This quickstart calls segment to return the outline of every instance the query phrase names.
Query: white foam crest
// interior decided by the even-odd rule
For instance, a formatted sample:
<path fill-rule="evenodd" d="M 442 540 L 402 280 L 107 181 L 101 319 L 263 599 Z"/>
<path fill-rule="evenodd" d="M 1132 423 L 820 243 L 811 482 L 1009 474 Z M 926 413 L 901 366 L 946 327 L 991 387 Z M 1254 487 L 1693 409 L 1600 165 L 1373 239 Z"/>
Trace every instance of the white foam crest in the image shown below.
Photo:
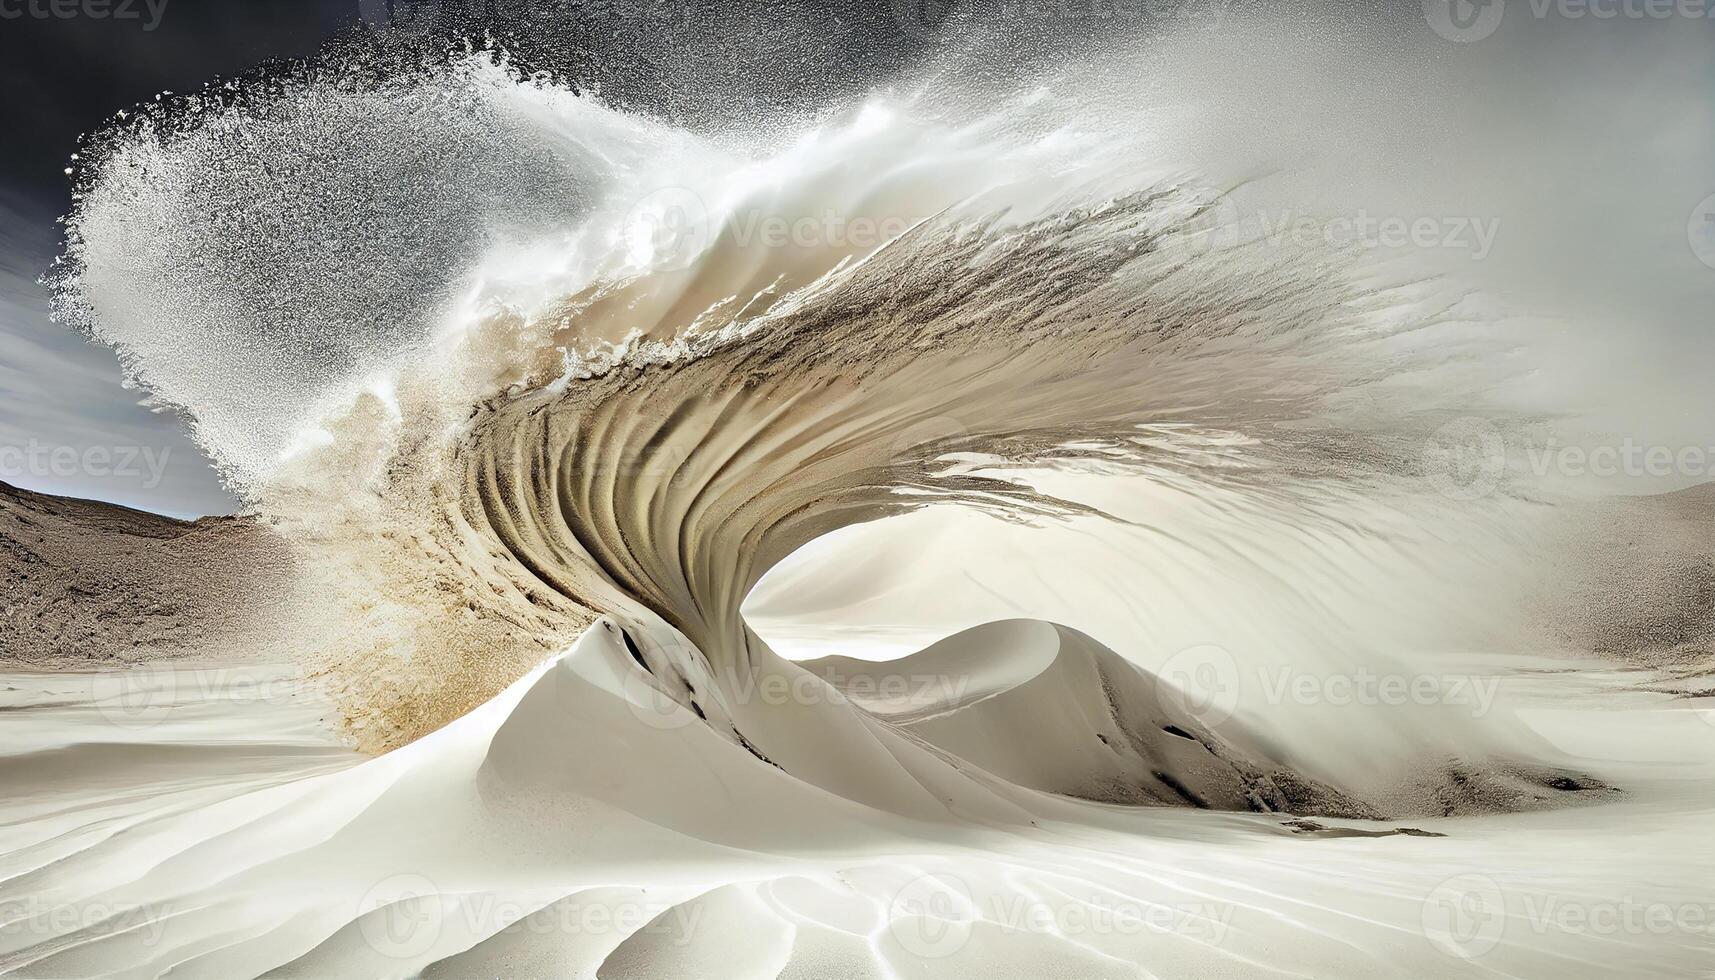
<path fill-rule="evenodd" d="M 142 121 L 111 136 L 70 220 L 70 250 L 61 283 L 61 314 L 84 319 L 96 337 L 119 348 L 131 375 L 161 399 L 187 410 L 203 443 L 242 491 L 269 473 L 298 435 L 336 405 L 349 404 L 370 378 L 422 353 L 435 334 L 458 330 L 479 310 L 508 305 L 529 309 L 550 281 L 558 288 L 589 278 L 604 246 L 587 240 L 586 218 L 614 193 L 623 196 L 650 172 L 696 169 L 685 161 L 713 159 L 690 135 L 513 71 L 485 57 L 471 56 L 405 81 L 369 84 L 319 77 L 284 82 L 235 102 L 210 96 L 190 124 Z"/>

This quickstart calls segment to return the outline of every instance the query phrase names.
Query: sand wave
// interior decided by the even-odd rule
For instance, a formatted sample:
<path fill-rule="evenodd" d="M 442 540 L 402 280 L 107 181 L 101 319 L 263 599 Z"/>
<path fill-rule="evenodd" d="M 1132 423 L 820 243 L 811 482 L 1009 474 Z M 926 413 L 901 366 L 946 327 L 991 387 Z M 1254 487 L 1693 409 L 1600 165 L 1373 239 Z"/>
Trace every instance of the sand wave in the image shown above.
<path fill-rule="evenodd" d="M 1424 452 L 1450 421 L 1497 435 L 1541 423 L 1541 413 L 1483 398 L 1516 338 L 1435 283 L 1379 276 L 1323 249 L 1283 249 L 1225 211 L 1223 193 L 1149 160 L 1135 114 L 1087 131 L 1039 91 L 961 117 L 882 95 L 769 146 L 690 133 L 474 57 L 376 86 L 309 75 L 242 99 L 206 98 L 195 123 L 118 131 L 86 177 L 61 278 L 62 311 L 121 349 L 138 381 L 194 417 L 198 435 L 285 549 L 314 634 L 259 627 L 243 638 L 265 657 L 312 664 L 349 734 L 376 756 L 90 836 L 41 817 L 30 832 L 66 840 L 49 861 L 10 866 L 4 889 L 115 914 L 67 926 L 32 906 L 0 932 L 5 968 L 24 975 L 469 975 L 501 965 L 608 977 L 677 969 L 689 975 L 969 975 L 1040 961 L 1090 976 L 1271 969 L 1286 937 L 1308 953 L 1282 973 L 1350 976 L 1441 959 L 1395 935 L 1437 887 L 1416 864 L 1435 838 L 1283 826 L 1278 812 L 1372 819 L 1524 811 L 1577 801 L 1646 807 L 1579 771 L 1505 705 L 1345 703 L 1282 696 L 1274 675 L 1439 677 L 1456 671 L 1452 654 L 1534 630 L 1518 598 L 1567 502 L 1515 485 L 1472 496 Z M 1177 909 L 1200 924 L 1242 914 L 1237 932 L 1205 935 L 1175 919 L 1146 950 L 1117 927 L 1083 935 L 1004 922 L 1007 903 Z M 870 578 L 919 584 L 890 608 L 923 614 L 937 643 L 881 665 L 853 612 Z M 572 938 L 511 927 L 585 906 L 648 908 L 648 924 L 708 917 L 683 943 L 639 926 Z M 1639 950 L 1580 938 L 1549 954 L 1517 932 L 1488 963 L 1515 974 L 1576 956 L 1594 969 L 1638 964 Z M 1537 867 L 1583 851 L 1548 820 L 1520 857 L 1479 829 L 1471 841 L 1515 895 Z M 1173 664 L 1211 646 L 1235 699 L 1213 715 Z M 790 659 L 761 635 L 799 620 L 835 638 L 835 657 Z M 949 532 L 962 520 L 1019 550 L 999 558 Z M 967 580 L 995 593 L 979 618 L 946 582 Z M 830 231 L 828 212 L 871 219 L 875 234 Z M 1565 873 L 1570 887 L 1600 889 L 1619 869 Z M 1298 857 L 1304 846 L 1328 847 L 1328 874 Z M 753 237 L 774 218 L 790 231 L 778 242 Z M 1664 868 L 1661 900 L 1683 898 Z"/>

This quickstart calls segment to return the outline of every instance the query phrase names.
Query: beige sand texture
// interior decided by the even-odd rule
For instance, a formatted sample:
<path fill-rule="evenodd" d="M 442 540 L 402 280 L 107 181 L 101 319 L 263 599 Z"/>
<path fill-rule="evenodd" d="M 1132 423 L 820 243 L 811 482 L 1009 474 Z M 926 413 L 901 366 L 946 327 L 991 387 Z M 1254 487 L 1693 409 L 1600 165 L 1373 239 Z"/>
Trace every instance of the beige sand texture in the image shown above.
<path fill-rule="evenodd" d="M 254 631 L 259 621 L 275 615 L 281 623 L 293 618 L 285 608 L 296 585 L 290 548 L 257 522 L 224 518 L 187 523 L 137 511 L 33 493 L 0 483 L 0 607 L 5 610 L 5 643 L 0 656 L 10 666 L 40 663 L 59 670 L 82 659 L 94 666 L 113 666 L 154 658 L 180 656 L 200 646 L 226 646 L 238 630 Z"/>
<path fill-rule="evenodd" d="M 1606 975 L 1694 976 L 1708 955 L 1707 934 L 1676 926 L 1594 929 L 1565 908 L 1686 917 L 1707 903 L 1708 860 L 1671 842 L 1699 837 L 1714 765 L 1703 718 L 1586 669 L 1573 674 L 1588 703 L 1568 711 L 1566 682 L 1512 690 L 1516 708 L 1570 755 L 1597 760 L 1627 793 L 1575 810 L 1379 824 L 1447 835 L 1331 838 L 1252 810 L 1323 811 L 1353 804 L 1325 789 L 1311 808 L 1263 789 L 1281 781 L 1254 735 L 1220 722 L 1217 735 L 1150 677 L 1079 632 L 1030 620 L 971 628 L 902 660 L 772 661 L 785 683 L 721 687 L 689 646 L 603 618 L 572 646 L 463 719 L 370 761 L 337 746 L 325 691 L 301 668 L 168 663 L 122 671 L 7 674 L 5 970 L 23 977 L 171 976 L 908 976 L 1053 975 L 1087 977 L 1186 975 Z M 661 675 L 681 672 L 696 695 L 663 688 Z M 1239 810 L 1230 816 L 1161 803 Z"/>
<path fill-rule="evenodd" d="M 1226 212 L 1231 196 L 1150 160 L 1155 118 L 1116 90 L 1070 106 L 1050 89 L 941 104 L 929 93 L 849 107 L 787 144 L 746 152 L 471 56 L 375 87 L 310 77 L 257 94 L 267 113 L 212 101 L 192 126 L 122 131 L 85 183 L 60 284 L 63 304 L 161 400 L 183 407 L 248 511 L 190 527 L 19 494 L 5 498 L 12 625 L 31 633 L 0 691 L 13 786 L 0 807 L 0 974 L 27 977 L 879 977 L 1696 977 L 1708 974 L 1714 745 L 1697 676 L 1708 676 L 1707 493 L 1638 499 L 1536 479 L 1508 447 L 1601 436 L 1548 385 L 1516 382 L 1560 336 L 1540 322 L 1502 317 L 1462 285 L 1315 247 L 1288 248 Z M 811 219 L 827 206 L 901 219 L 886 237 L 759 246 L 741 231 L 757 213 Z M 280 225 L 372 232 L 361 282 Z M 430 148 L 441 178 L 352 199 L 350 173 L 413 172 Z M 1650 583 L 1634 593 L 1604 585 L 1608 542 L 1664 535 L 1622 573 Z M 131 668 L 94 672 L 72 640 L 91 635 Z M 116 627 L 71 592 L 97 580 L 115 597 Z M 474 260 L 436 235 L 478 228 Z"/>

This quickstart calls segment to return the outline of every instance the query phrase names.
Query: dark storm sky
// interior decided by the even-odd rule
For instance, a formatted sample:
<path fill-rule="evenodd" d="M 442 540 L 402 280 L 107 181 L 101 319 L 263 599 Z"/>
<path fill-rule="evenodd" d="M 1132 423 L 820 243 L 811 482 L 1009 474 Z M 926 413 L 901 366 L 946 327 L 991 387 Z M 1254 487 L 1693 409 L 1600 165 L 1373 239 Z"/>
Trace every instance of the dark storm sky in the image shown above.
<path fill-rule="evenodd" d="M 1032 35 L 1080 36 L 1110 26 L 1112 11 L 1219 13 L 1200 40 L 1147 51 L 1161 66 L 1153 83 L 1197 113 L 1196 138 L 1163 151 L 1220 179 L 1288 173 L 1277 194 L 1303 193 L 1305 206 L 1365 207 L 1377 214 L 1483 217 L 1502 229 L 1493 255 L 1457 272 L 1531 309 L 1582 320 L 1609 343 L 1611 355 L 1587 366 L 1590 402 L 1624 404 L 1614 429 L 1668 445 L 1706 444 L 1715 407 L 1706 376 L 1715 359 L 1715 231 L 1690 244 L 1688 228 L 1715 227 L 1715 16 L 1574 18 L 1575 1 L 1510 2 L 1494 36 L 1461 42 L 1432 29 L 1434 3 L 1420 0 L 962 0 L 667 0 L 395 0 L 396 7 L 477 35 L 490 30 L 530 67 L 553 67 L 572 80 L 598 83 L 606 100 L 689 122 L 818 105 L 839 92 L 879 83 L 933 42 L 934 26 L 982 24 L 992 42 L 973 71 L 1016 78 Z M 65 167 L 81 133 L 164 90 L 187 91 L 218 75 L 235 76 L 270 60 L 312 56 L 331 36 L 356 30 L 355 0 L 154 0 L 0 0 L 0 480 L 50 492 L 103 499 L 182 516 L 226 512 L 236 507 L 175 416 L 140 407 L 140 393 L 122 388 L 115 356 L 48 321 L 46 292 L 35 283 L 58 249 L 57 219 L 70 205 Z M 53 17 L 52 12 L 127 4 L 136 17 Z M 1020 6 L 1055 15 L 1013 29 Z M 361 0 L 370 22 L 384 18 L 387 0 Z"/>
<path fill-rule="evenodd" d="M 0 458 L 0 480 L 43 490 L 100 498 L 188 516 L 230 510 L 234 505 L 173 414 L 157 414 L 138 406 L 138 393 L 120 388 L 116 357 L 106 348 L 88 344 L 47 319 L 45 291 L 34 282 L 59 248 L 56 218 L 69 208 L 69 179 L 62 173 L 81 133 L 97 128 L 112 114 L 167 90 L 187 90 L 218 74 L 236 74 L 266 59 L 308 55 L 333 31 L 356 20 L 350 0 L 167 0 L 157 18 L 139 1 L 134 19 L 32 16 L 27 0 L 7 0 L 0 24 L 0 134 L 0 363 L 0 446 L 12 450 Z"/>
<path fill-rule="evenodd" d="M 49 321 L 47 293 L 36 281 L 59 249 L 57 218 L 69 209 L 70 180 L 63 172 L 81 134 L 97 129 L 115 113 L 168 91 L 189 91 L 216 76 L 235 76 L 270 60 L 309 57 L 331 36 L 386 18 L 387 0 L 325 0 L 151 0 L 62 0 L 0 0 L 0 238 L 0 481 L 49 492 L 101 499 L 183 516 L 228 512 L 236 507 L 174 413 L 155 413 L 139 405 L 140 393 L 122 388 L 116 356 Z M 491 31 L 515 50 L 525 49 L 540 64 L 600 82 L 607 94 L 688 119 L 721 110 L 717 102 L 812 99 L 855 77 L 875 75 L 876 63 L 894 54 L 899 31 L 875 31 L 873 25 L 891 16 L 885 4 L 861 14 L 845 0 L 769 0 L 743 9 L 711 0 L 582 2 L 571 0 L 394 0 L 401 22 L 449 25 L 474 34 Z M 797 71 L 757 72 L 751 65 L 781 62 L 771 44 L 803 54 Z M 680 85 L 691 73 L 716 84 Z"/>

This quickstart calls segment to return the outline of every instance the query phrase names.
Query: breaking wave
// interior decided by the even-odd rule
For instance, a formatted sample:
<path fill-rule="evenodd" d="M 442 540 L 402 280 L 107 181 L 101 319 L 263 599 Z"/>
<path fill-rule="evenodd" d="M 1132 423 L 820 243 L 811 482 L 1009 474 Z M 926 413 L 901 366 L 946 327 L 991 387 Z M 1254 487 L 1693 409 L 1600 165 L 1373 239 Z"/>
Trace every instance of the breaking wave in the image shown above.
<path fill-rule="evenodd" d="M 1157 758 L 1159 735 L 1137 742 L 1142 761 L 1045 789 L 1093 798 L 1373 813 L 1441 807 L 1446 773 L 1520 750 L 1506 719 L 1428 705 L 1405 711 L 1317 711 L 1258 691 L 1267 666 L 1423 675 L 1435 657 L 1518 625 L 1505 600 L 1506 549 L 1537 517 L 1520 495 L 1461 492 L 1494 472 L 1438 449 L 1451 419 L 1483 435 L 1530 420 L 1484 406 L 1487 387 L 1508 369 L 1492 315 L 1437 280 L 1374 270 L 1332 249 L 1283 247 L 1179 162 L 1153 158 L 1147 111 L 1052 77 L 1025 91 L 978 92 L 968 83 L 876 92 L 798 125 L 690 131 L 515 69 L 503 54 L 475 52 L 380 79 L 316 70 L 264 85 L 216 87 L 114 129 L 90 154 L 57 280 L 61 311 L 119 350 L 136 383 L 185 414 L 235 490 L 307 556 L 329 621 L 346 624 L 318 655 L 345 680 L 351 731 L 370 748 L 396 747 L 465 714 L 603 617 L 620 627 L 650 695 L 799 777 L 874 803 L 878 794 L 806 746 L 802 725 L 753 697 L 759 678 L 801 675 L 747 620 L 747 599 L 789 634 L 795 598 L 817 594 L 805 546 L 843 540 L 897 575 L 958 576 L 981 557 L 969 543 L 916 552 L 883 533 L 912 513 L 1004 523 L 1036 543 L 1012 558 L 1017 576 L 1097 597 L 1060 605 L 1052 616 L 1102 640 L 1096 712 L 1122 718 L 1115 669 L 1169 677 L 1155 731 L 1179 730 L 1232 770 L 1219 792 Z M 1199 679 L 1252 710 L 1210 712 Z M 941 635 L 990 618 L 944 608 Z M 865 623 L 848 622 L 851 652 L 865 658 Z M 872 711 L 862 724 L 908 737 Z"/>

